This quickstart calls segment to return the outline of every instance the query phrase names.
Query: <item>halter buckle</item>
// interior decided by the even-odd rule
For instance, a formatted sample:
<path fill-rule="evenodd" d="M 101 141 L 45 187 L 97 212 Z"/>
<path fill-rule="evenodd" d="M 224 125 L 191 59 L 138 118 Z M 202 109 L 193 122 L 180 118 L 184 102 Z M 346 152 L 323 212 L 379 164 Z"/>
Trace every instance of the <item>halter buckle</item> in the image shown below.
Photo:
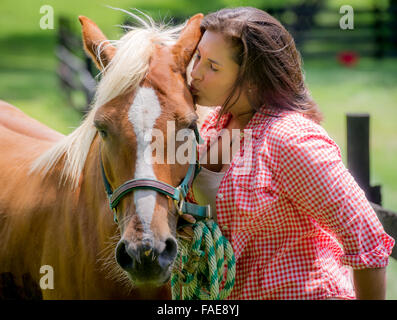
<path fill-rule="evenodd" d="M 179 190 L 179 200 L 173 200 L 177 211 L 179 215 L 183 215 L 182 209 L 185 201 L 182 195 L 182 191 L 179 185 L 176 189 Z"/>
<path fill-rule="evenodd" d="M 212 213 L 210 204 L 207 204 L 207 215 L 206 219 L 209 220 L 207 219 L 212 219 Z"/>

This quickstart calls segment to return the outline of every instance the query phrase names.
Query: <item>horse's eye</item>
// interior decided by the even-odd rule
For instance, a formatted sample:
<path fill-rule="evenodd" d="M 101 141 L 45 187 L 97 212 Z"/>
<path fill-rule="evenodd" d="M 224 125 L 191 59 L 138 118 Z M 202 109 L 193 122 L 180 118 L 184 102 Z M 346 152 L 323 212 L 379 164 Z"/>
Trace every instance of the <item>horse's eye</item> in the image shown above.
<path fill-rule="evenodd" d="M 100 135 L 102 138 L 106 138 L 107 136 L 107 132 L 104 130 L 103 129 L 99 129 L 98 131 Z"/>
<path fill-rule="evenodd" d="M 198 122 L 194 121 L 188 126 L 189 129 L 194 130 L 197 128 L 197 123 Z"/>

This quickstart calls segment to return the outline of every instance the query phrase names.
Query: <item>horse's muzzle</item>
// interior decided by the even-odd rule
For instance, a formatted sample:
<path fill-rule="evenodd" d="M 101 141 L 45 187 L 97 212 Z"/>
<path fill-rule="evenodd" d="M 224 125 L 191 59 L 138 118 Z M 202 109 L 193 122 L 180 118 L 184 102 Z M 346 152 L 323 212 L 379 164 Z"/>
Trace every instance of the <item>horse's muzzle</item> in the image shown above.
<path fill-rule="evenodd" d="M 161 252 L 149 241 L 145 242 L 143 241 L 135 247 L 130 244 L 126 239 L 121 239 L 116 248 L 116 260 L 120 267 L 128 273 L 136 285 L 154 284 L 161 285 L 166 281 L 167 281 L 170 275 L 170 268 L 177 254 L 177 244 L 175 239 L 170 237 L 164 243 L 164 248 Z"/>

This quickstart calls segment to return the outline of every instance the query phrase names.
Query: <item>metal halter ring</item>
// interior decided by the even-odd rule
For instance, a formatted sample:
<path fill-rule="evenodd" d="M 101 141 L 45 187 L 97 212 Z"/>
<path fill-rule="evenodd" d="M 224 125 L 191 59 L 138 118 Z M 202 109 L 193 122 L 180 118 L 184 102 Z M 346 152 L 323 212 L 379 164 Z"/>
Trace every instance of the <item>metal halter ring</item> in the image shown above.
<path fill-rule="evenodd" d="M 182 196 L 182 191 L 180 187 L 175 188 L 179 190 L 179 200 L 173 200 L 177 211 L 179 215 L 183 215 L 182 209 L 185 201 L 183 195 Z"/>

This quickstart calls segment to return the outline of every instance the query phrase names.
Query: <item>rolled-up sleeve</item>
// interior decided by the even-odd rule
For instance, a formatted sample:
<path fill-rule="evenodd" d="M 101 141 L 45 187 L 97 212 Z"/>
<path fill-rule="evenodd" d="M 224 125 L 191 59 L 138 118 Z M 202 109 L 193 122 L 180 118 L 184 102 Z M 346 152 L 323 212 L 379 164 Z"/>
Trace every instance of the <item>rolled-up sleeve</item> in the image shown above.
<path fill-rule="evenodd" d="M 321 127 L 296 128 L 295 132 L 283 138 L 281 150 L 280 165 L 280 172 L 282 179 L 283 190 L 290 201 L 304 214 L 309 214 L 311 220 L 325 230 L 335 235 L 342 247 L 344 253 L 341 258 L 341 263 L 350 266 L 354 269 L 385 267 L 388 263 L 388 259 L 394 245 L 394 239 L 386 234 L 375 212 L 366 198 L 364 193 L 344 165 L 342 161 L 339 148 Z"/>

